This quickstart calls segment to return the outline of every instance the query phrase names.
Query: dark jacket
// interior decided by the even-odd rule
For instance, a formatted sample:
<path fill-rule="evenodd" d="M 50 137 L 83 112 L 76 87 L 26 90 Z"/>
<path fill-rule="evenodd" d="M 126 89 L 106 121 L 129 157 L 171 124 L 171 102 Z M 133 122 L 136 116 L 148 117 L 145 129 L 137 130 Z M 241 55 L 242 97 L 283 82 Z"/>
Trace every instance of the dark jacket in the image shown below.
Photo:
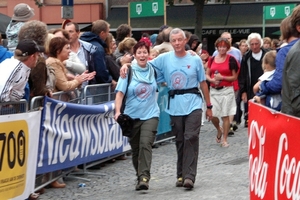
<path fill-rule="evenodd" d="M 93 55 L 93 60 L 94 66 L 96 73 L 94 82 L 92 82 L 92 84 L 109 83 L 112 81 L 112 78 L 109 73 L 106 66 L 105 53 L 104 49 L 106 46 L 105 42 L 97 35 L 91 32 L 84 32 L 80 38 L 80 39 L 86 42 L 88 42 L 92 44 L 97 47 L 97 48 L 94 54 Z"/>
<path fill-rule="evenodd" d="M 48 91 L 48 90 L 46 86 L 47 78 L 47 69 L 45 59 L 44 57 L 39 57 L 37 63 L 35 67 L 31 69 L 30 75 L 28 80 L 30 89 L 31 97 L 38 96 L 44 96 Z"/>
<path fill-rule="evenodd" d="M 288 53 L 291 48 L 298 40 L 298 39 L 290 42 L 290 43 L 283 47 L 279 49 L 278 50 L 276 57 L 276 68 L 273 77 L 270 81 L 264 81 L 262 82 L 260 87 L 261 89 L 261 94 L 265 95 L 274 94 L 281 94 L 282 86 L 282 78 L 285 59 Z"/>
<path fill-rule="evenodd" d="M 200 43 L 199 38 L 197 35 L 193 34 L 192 34 L 187 44 L 188 44 L 191 50 L 196 51 L 196 50 Z M 193 48 L 191 48 L 192 44 L 195 40 L 197 43 L 195 47 Z"/>
<path fill-rule="evenodd" d="M 262 55 L 259 61 L 255 60 L 252 56 L 252 52 L 251 50 L 246 53 L 243 57 L 241 64 L 240 72 L 238 78 L 239 85 L 240 91 L 241 94 L 245 92 L 247 93 L 247 98 L 248 100 L 254 97 L 253 88 L 253 87 L 257 82 L 259 77 L 263 74 L 262 65 L 262 59 L 264 56 L 266 52 L 264 49 L 260 49 L 262 50 Z"/>
<path fill-rule="evenodd" d="M 118 81 L 120 74 L 120 67 L 116 61 L 115 57 L 112 55 L 106 55 L 106 65 L 109 72 L 112 77 L 112 79 L 117 82 L 118 82 Z"/>
<path fill-rule="evenodd" d="M 282 112 L 293 116 L 300 117 L 300 55 L 300 40 L 298 40 L 293 46 L 288 53 L 286 58 L 284 67 L 283 71 L 282 84 L 282 108 L 281 110 Z"/>

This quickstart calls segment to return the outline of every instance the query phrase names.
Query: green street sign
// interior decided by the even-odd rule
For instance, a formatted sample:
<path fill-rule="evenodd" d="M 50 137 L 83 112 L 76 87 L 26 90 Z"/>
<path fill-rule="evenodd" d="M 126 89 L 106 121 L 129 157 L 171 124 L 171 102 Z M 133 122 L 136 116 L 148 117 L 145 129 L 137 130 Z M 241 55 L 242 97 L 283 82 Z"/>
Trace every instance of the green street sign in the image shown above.
<path fill-rule="evenodd" d="M 130 18 L 148 17 L 163 16 L 164 16 L 164 0 L 149 0 L 151 1 L 137 2 L 130 2 Z"/>
<path fill-rule="evenodd" d="M 287 17 L 288 16 L 290 16 L 293 10 L 296 6 L 296 4 L 286 4 L 282 5 L 278 5 L 268 6 L 264 6 L 265 11 L 264 15 L 264 19 L 266 20 L 277 19 L 283 19 Z"/>

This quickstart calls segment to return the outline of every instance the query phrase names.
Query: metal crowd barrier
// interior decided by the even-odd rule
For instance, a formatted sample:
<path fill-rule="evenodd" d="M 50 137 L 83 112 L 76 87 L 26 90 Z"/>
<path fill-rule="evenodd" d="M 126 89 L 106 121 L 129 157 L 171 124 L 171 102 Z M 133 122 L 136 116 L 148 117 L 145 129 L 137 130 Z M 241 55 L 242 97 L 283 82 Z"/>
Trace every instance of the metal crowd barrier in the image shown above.
<path fill-rule="evenodd" d="M 112 90 L 111 83 L 105 84 L 89 85 L 82 89 L 77 89 L 73 91 L 63 92 L 64 91 L 53 93 L 52 98 L 62 101 L 73 103 L 89 105 L 96 105 L 111 101 L 115 99 L 115 94 Z M 123 153 L 116 155 L 103 159 L 89 163 L 83 164 L 83 172 L 72 172 L 74 168 L 52 172 L 46 174 L 36 175 L 36 184 L 35 191 L 37 191 L 48 185 L 54 181 L 62 177 L 67 177 L 72 178 L 83 179 L 89 181 L 88 179 L 77 177 L 71 176 L 78 174 L 87 174 L 104 175 L 99 173 L 92 173 L 87 171 L 87 168 L 91 167 L 124 154 L 127 152 L 123 152 Z M 0 103 L 0 115 L 7 114 L 11 114 L 32 111 L 43 107 L 44 96 L 36 96 L 31 99 L 29 109 L 28 111 L 28 104 L 26 100 L 22 100 L 19 102 L 12 102 Z M 154 142 L 158 144 L 158 141 Z"/>
<path fill-rule="evenodd" d="M 115 94 L 112 90 L 110 82 L 105 84 L 103 84 L 89 85 L 84 88 L 83 93 L 82 104 L 91 105 L 95 105 L 103 103 L 114 100 L 115 98 Z"/>
<path fill-rule="evenodd" d="M 73 103 L 81 104 L 81 98 L 82 100 L 81 93 L 81 89 L 76 89 L 72 91 L 63 92 L 65 91 L 56 92 L 54 93 L 53 94 L 52 98 L 55 99 L 66 102 Z"/>
<path fill-rule="evenodd" d="M 30 107 L 29 105 L 30 110 L 35 110 L 41 107 L 43 107 L 43 104 L 44 96 L 36 96 L 32 98 L 30 102 Z"/>
<path fill-rule="evenodd" d="M 81 89 L 76 89 L 72 91 L 65 92 L 61 91 L 59 92 L 53 93 L 52 98 L 70 103 L 73 103 L 89 105 L 95 105 L 104 103 L 115 99 L 115 95 L 112 91 L 111 84 L 107 83 L 108 84 L 102 84 L 90 85 L 86 86 L 83 90 Z M 116 155 L 109 158 L 102 159 L 98 161 L 93 162 L 84 164 L 82 170 L 84 171 L 76 172 L 73 171 L 75 167 L 70 169 L 57 171 L 39 175 L 36 176 L 36 184 L 35 191 L 39 190 L 53 182 L 62 177 L 71 178 L 82 179 L 86 181 L 90 180 L 80 177 L 72 175 L 92 174 L 95 175 L 104 175 L 99 173 L 91 173 L 86 170 L 91 167 L 104 162 L 120 155 Z M 35 110 L 39 108 L 43 107 L 44 96 L 36 96 L 31 99 L 30 104 L 30 110 Z"/>
<path fill-rule="evenodd" d="M 76 168 L 74 167 L 68 169 L 51 172 L 46 174 L 42 174 L 36 175 L 35 184 L 35 191 L 37 191 L 41 189 L 55 181 L 61 178 L 66 176 L 70 173 Z M 52 99 L 53 98 L 62 101 L 64 101 L 72 103 L 81 103 L 81 99 L 80 96 L 81 90 L 75 89 L 76 90 L 66 92 L 62 92 L 64 91 L 53 93 Z M 30 110 L 35 110 L 43 107 L 43 104 L 44 96 L 36 96 L 31 99 L 30 104 Z"/>
<path fill-rule="evenodd" d="M 28 104 L 26 100 L 24 99 L 19 100 L 21 101 L 15 102 L 4 102 L 0 103 L 0 115 L 7 115 L 11 114 L 24 113 L 28 111 Z"/>

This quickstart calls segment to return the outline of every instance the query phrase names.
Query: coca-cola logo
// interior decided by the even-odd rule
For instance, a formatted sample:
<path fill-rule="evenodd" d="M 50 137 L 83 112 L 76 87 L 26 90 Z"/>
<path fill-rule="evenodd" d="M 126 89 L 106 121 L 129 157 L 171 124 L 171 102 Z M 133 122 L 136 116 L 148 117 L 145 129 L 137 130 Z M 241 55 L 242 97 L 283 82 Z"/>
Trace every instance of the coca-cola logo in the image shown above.
<path fill-rule="evenodd" d="M 256 195 L 262 199 L 263 199 L 266 193 L 268 183 L 267 182 L 268 167 L 268 163 L 264 161 L 264 148 L 266 140 L 266 130 L 263 126 L 259 127 L 257 122 L 256 121 L 252 121 L 250 126 L 249 133 L 249 142 L 248 149 L 249 147 L 249 152 L 251 152 L 251 150 L 258 150 L 258 156 L 255 156 L 252 154 L 249 155 L 249 171 L 250 187 L 250 191 L 255 193 L 255 195 Z"/>
<path fill-rule="evenodd" d="M 289 151 L 288 146 L 288 139 L 287 135 L 284 133 L 280 135 L 279 144 L 279 149 L 278 147 L 275 175 L 274 195 L 274 199 L 276 200 L 280 199 L 279 196 L 285 193 L 286 197 L 289 199 L 294 199 L 292 200 L 300 199 L 300 161 L 297 161 L 295 157 L 290 157 L 288 153 Z"/>
<path fill-rule="evenodd" d="M 288 135 L 282 132 L 279 136 L 279 140 L 274 140 L 274 136 L 269 131 L 267 135 L 267 127 L 259 126 L 257 121 L 252 121 L 249 130 L 249 168 L 250 190 L 258 199 L 272 199 L 276 200 L 287 199 L 294 199 L 292 200 L 300 199 L 300 161 L 290 155 L 295 155 L 295 153 L 289 149 L 289 144 Z M 274 155 L 273 162 L 271 158 L 265 157 L 266 151 L 268 155 Z M 271 142 L 276 142 L 276 145 L 270 145 Z M 267 138 L 269 143 L 266 146 Z"/>

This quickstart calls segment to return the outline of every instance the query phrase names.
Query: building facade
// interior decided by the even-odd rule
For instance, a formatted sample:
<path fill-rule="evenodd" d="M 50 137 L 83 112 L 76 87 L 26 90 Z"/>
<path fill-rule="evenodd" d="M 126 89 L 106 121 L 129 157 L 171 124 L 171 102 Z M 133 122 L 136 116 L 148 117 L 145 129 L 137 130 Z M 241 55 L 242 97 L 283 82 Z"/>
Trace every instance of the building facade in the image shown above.
<path fill-rule="evenodd" d="M 208 50 L 213 50 L 213 43 L 219 37 L 222 32 L 227 31 L 231 33 L 235 41 L 246 38 L 250 33 L 255 32 L 262 33 L 263 19 L 263 7 L 267 5 L 276 5 L 288 3 L 296 4 L 300 1 L 276 0 L 231 0 L 231 4 L 222 4 L 216 0 L 209 0 L 205 6 L 203 12 L 203 25 L 202 38 L 207 42 Z M 104 19 L 109 22 L 113 33 L 120 24 L 129 23 L 128 14 L 128 2 L 139 2 L 145 0 L 74 0 L 73 12 L 74 16 L 71 20 L 78 23 L 82 31 L 87 31 L 91 26 L 91 22 L 100 19 Z M 34 19 L 42 21 L 48 24 L 49 29 L 60 27 L 63 21 L 61 7 L 62 0 L 38 0 L 44 5 L 40 8 L 35 4 L 35 0 L 0 0 L 0 13 L 12 17 L 14 6 L 19 3 L 26 3 L 33 7 L 35 11 Z M 180 4 L 178 0 L 175 0 L 175 6 L 166 6 L 166 23 L 173 27 L 178 27 L 189 31 L 194 32 L 196 17 L 196 11 L 192 1 L 188 0 L 182 0 Z M 157 33 L 159 28 L 164 22 L 164 17 L 149 17 L 145 18 L 137 18 L 129 20 L 133 30 L 134 38 L 139 38 L 142 33 L 146 32 L 150 34 Z M 266 36 L 273 38 L 279 38 L 278 31 L 281 20 L 273 20 L 265 24 L 265 30 Z"/>

